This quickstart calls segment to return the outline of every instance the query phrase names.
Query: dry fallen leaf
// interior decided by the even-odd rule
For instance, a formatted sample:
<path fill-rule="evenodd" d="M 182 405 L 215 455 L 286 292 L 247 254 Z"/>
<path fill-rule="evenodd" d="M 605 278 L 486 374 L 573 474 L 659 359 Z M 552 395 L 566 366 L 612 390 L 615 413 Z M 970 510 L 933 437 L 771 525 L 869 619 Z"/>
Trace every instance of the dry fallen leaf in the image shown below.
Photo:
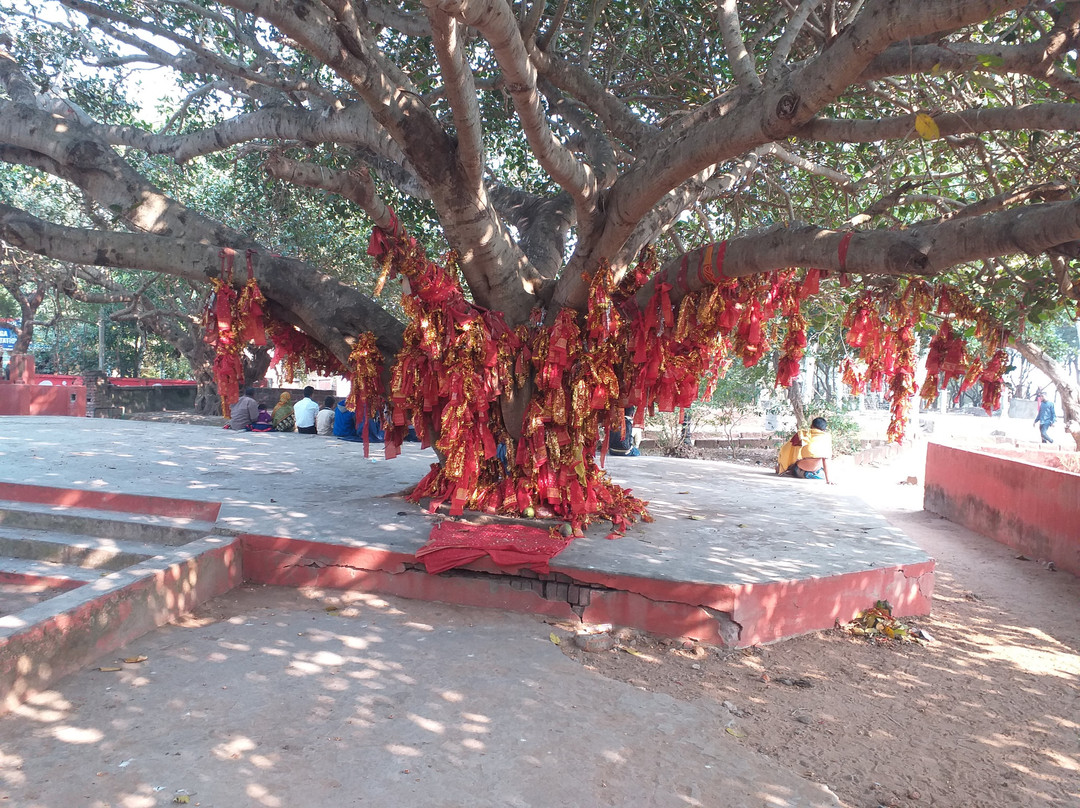
<path fill-rule="evenodd" d="M 148 657 L 144 655 L 140 655 L 132 657 L 122 659 L 124 663 L 132 664 L 147 661 Z"/>
<path fill-rule="evenodd" d="M 98 670 L 104 672 L 113 672 L 120 671 L 122 667 L 107 666 L 99 667 Z"/>
<path fill-rule="evenodd" d="M 561 645 L 561 641 L 560 637 L 553 632 L 549 633 L 549 638 L 552 643 L 556 645 Z"/>
<path fill-rule="evenodd" d="M 734 737 L 739 738 L 743 738 L 747 737 L 747 733 L 736 727 L 726 727 L 725 731 Z"/>
<path fill-rule="evenodd" d="M 187 795 L 179 795 L 174 798 L 173 802 L 179 804 L 190 804 L 190 797 Z"/>
<path fill-rule="evenodd" d="M 622 646 L 621 649 L 622 650 L 629 654 L 640 657 L 644 656 L 643 654 L 635 649 L 628 647 Z"/>

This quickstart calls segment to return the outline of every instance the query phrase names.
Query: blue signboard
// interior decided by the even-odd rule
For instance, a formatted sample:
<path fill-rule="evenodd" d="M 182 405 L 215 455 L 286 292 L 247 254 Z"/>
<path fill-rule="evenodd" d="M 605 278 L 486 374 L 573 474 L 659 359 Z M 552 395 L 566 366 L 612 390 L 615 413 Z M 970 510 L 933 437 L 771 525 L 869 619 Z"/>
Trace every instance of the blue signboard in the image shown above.
<path fill-rule="evenodd" d="M 17 332 L 12 329 L 4 327 L 0 327 L 0 349 L 9 349 L 13 348 L 17 340 L 18 336 Z"/>

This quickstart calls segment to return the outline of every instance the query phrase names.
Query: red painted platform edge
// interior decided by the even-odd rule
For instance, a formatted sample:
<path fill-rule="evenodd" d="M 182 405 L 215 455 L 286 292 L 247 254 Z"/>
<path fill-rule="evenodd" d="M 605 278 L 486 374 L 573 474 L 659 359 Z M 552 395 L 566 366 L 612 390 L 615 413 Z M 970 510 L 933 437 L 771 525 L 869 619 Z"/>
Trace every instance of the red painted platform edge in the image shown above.
<path fill-rule="evenodd" d="M 46 689 L 55 681 L 86 666 L 104 654 L 119 648 L 151 630 L 211 599 L 225 593 L 242 582 L 241 549 L 236 541 L 225 545 L 213 547 L 192 558 L 165 567 L 126 586 L 87 600 L 75 607 L 0 639 L 0 716 L 36 693 Z"/>
<path fill-rule="evenodd" d="M 0 500 L 131 513 L 169 517 L 188 518 L 210 522 L 216 522 L 222 503 L 143 495 L 139 495 L 33 485 L 7 482 L 0 482 Z"/>
<path fill-rule="evenodd" d="M 40 574 L 16 572 L 0 572 L 0 584 L 34 585 L 38 584 L 53 589 L 66 591 L 83 586 L 86 582 L 69 578 L 55 577 L 45 574 Z"/>
<path fill-rule="evenodd" d="M 384 571 L 390 573 L 404 572 L 406 563 L 416 563 L 415 555 L 364 546 L 358 547 L 314 541 L 245 533 L 238 536 L 244 552 L 244 579 L 252 582 L 270 584 L 286 569 L 294 565 L 296 560 L 304 558 L 304 564 L 321 568 L 335 567 L 365 571 Z"/>
<path fill-rule="evenodd" d="M 846 623 L 878 600 L 889 600 L 897 617 L 930 613 L 935 562 L 931 559 L 912 565 L 897 565 L 832 576 L 761 584 L 711 585 L 588 573 L 568 568 L 551 569 L 580 583 L 596 583 L 609 588 L 592 591 L 592 602 L 583 609 L 583 621 L 628 626 L 672 637 L 688 637 L 719 645 L 752 646 Z M 357 589 L 415 599 L 576 618 L 568 603 L 545 599 L 531 591 L 514 589 L 498 578 L 434 575 L 404 567 L 416 558 L 403 553 L 265 536 L 243 535 L 244 577 L 251 582 L 295 587 L 314 586 L 341 589 Z M 474 564 L 463 571 L 513 573 L 490 564 Z"/>

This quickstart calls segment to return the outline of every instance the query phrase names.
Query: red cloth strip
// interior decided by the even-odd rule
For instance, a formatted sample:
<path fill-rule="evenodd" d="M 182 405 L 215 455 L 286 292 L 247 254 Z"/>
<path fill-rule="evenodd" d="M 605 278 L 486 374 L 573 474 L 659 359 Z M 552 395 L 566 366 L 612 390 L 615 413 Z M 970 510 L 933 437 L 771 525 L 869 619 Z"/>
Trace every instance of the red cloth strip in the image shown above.
<path fill-rule="evenodd" d="M 727 244 L 726 240 L 721 242 L 707 245 L 702 251 L 702 258 L 699 270 L 699 281 L 704 285 L 716 285 L 723 276 L 723 265 Z"/>
<path fill-rule="evenodd" d="M 853 232 L 847 232 L 842 238 L 838 247 L 838 254 L 840 269 L 841 272 L 846 272 L 846 263 L 848 250 L 850 242 L 853 236 Z"/>

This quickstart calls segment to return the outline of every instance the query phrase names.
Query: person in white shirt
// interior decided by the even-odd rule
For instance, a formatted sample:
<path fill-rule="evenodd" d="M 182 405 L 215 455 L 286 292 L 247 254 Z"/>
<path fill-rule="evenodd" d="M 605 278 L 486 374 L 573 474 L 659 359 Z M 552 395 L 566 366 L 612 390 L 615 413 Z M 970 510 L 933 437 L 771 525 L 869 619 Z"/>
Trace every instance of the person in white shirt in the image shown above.
<path fill-rule="evenodd" d="M 316 415 L 316 429 L 318 435 L 327 436 L 333 436 L 334 414 L 334 408 L 337 400 L 332 396 L 327 396 L 324 400 L 323 406 Z"/>
<path fill-rule="evenodd" d="M 319 410 L 318 404 L 313 399 L 315 389 L 311 386 L 306 386 L 304 390 L 304 397 L 294 405 L 294 410 L 297 432 L 303 434 L 317 434 L 316 423 L 316 416 Z"/>

